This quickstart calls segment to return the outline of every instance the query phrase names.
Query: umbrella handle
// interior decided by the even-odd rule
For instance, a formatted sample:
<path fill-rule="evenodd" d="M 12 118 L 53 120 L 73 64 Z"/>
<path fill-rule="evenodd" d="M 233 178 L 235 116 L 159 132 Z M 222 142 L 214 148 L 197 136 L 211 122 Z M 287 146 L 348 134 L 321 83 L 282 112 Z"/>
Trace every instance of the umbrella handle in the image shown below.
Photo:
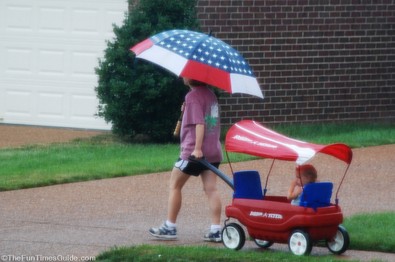
<path fill-rule="evenodd" d="M 174 137 L 178 137 L 180 133 L 182 119 L 185 105 L 185 103 L 183 103 L 181 107 L 181 112 L 180 116 L 178 120 L 175 128 L 173 134 Z"/>
<path fill-rule="evenodd" d="M 174 137 L 178 137 L 180 133 L 181 126 L 181 122 L 183 121 L 179 120 L 178 120 L 175 128 L 173 134 Z"/>

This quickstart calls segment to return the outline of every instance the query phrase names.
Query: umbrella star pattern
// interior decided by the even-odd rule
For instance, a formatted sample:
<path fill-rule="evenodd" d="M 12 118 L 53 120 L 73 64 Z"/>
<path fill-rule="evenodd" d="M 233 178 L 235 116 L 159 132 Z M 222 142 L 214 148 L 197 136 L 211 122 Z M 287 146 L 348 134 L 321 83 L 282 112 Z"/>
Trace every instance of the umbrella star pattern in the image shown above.
<path fill-rule="evenodd" d="M 154 42 L 155 42 L 162 47 L 177 53 L 181 56 L 199 62 L 208 64 L 219 69 L 232 73 L 245 74 L 243 75 L 253 76 L 253 72 L 238 52 L 222 41 L 218 39 L 209 37 L 205 35 L 191 32 L 182 33 L 182 30 L 177 30 L 181 32 L 170 37 L 168 37 L 168 32 L 164 32 L 153 38 Z M 205 38 L 203 42 L 201 38 Z"/>

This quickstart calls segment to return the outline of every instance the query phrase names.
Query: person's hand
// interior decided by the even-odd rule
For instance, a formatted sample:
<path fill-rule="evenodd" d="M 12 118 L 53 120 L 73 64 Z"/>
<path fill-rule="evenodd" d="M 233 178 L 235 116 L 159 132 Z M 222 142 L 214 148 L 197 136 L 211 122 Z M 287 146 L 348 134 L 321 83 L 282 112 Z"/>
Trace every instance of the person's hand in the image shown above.
<path fill-rule="evenodd" d="M 192 152 L 191 156 L 194 156 L 196 158 L 203 158 L 203 154 L 202 150 L 198 150 L 196 149 Z"/>

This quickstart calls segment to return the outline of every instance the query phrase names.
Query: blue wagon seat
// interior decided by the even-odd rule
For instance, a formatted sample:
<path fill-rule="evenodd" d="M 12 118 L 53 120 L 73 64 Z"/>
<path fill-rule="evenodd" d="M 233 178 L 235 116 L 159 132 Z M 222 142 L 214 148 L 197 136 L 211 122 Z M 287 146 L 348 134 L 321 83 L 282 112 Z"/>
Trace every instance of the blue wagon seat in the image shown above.
<path fill-rule="evenodd" d="M 260 177 L 259 172 L 255 170 L 245 170 L 241 171 L 234 172 L 233 179 L 234 187 L 234 191 L 233 198 L 240 198 L 263 200 L 263 195 Z"/>
<path fill-rule="evenodd" d="M 302 192 L 300 200 L 300 206 L 309 207 L 311 207 L 315 209 L 319 207 L 323 207 L 330 206 L 330 204 L 332 193 L 333 187 L 333 183 L 329 182 L 317 182 L 315 183 L 310 183 L 305 185 Z"/>

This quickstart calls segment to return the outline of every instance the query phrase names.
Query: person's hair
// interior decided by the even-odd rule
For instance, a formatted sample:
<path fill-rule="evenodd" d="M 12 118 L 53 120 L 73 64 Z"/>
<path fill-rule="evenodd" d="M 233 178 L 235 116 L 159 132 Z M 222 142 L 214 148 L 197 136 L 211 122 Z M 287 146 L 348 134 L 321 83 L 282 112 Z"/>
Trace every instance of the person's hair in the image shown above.
<path fill-rule="evenodd" d="M 310 180 L 308 181 L 315 181 L 317 178 L 317 172 L 314 166 L 309 164 L 305 164 L 307 165 L 301 165 L 296 168 L 300 175 L 303 176 L 304 176 Z"/>
<path fill-rule="evenodd" d="M 188 81 L 189 85 L 197 87 L 195 86 L 207 86 L 207 84 L 203 82 L 193 79 L 188 79 Z"/>

